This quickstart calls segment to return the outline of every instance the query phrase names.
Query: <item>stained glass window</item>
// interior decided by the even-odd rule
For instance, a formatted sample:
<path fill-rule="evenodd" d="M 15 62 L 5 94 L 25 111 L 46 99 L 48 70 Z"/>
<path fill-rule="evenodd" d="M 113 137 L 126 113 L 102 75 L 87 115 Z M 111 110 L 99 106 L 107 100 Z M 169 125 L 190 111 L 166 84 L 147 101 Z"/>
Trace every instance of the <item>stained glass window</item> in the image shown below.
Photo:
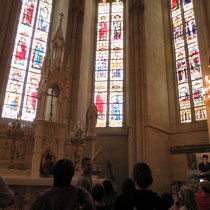
<path fill-rule="evenodd" d="M 17 32 L 10 66 L 10 70 L 9 77 L 7 85 L 3 108 L 2 117 L 9 118 L 16 118 L 18 114 L 22 119 L 22 120 L 31 121 L 35 118 L 37 102 L 36 96 L 37 94 L 37 90 L 41 75 L 41 70 L 46 50 L 47 45 L 50 22 L 52 6 L 52 0 L 24 0 L 22 6 L 18 24 Z"/>
<path fill-rule="evenodd" d="M 95 74 L 95 86 L 94 99 L 97 109 L 98 114 L 97 119 L 97 127 L 123 127 L 123 87 L 124 65 L 123 58 L 124 60 L 123 40 L 124 32 L 123 34 L 124 18 L 124 6 L 123 1 L 119 0 L 108 1 L 106 0 L 99 0 L 98 3 L 97 26 L 97 44 L 96 51 Z"/>
<path fill-rule="evenodd" d="M 205 106 L 203 102 L 202 95 L 203 88 L 202 73 L 201 69 L 198 42 L 196 23 L 193 5 L 193 0 L 171 0 L 171 14 L 173 25 L 173 30 L 174 46 L 176 58 L 176 63 L 177 79 L 178 87 L 179 101 L 180 117 L 181 123 L 188 123 L 188 122 L 205 120 L 207 116 Z"/>

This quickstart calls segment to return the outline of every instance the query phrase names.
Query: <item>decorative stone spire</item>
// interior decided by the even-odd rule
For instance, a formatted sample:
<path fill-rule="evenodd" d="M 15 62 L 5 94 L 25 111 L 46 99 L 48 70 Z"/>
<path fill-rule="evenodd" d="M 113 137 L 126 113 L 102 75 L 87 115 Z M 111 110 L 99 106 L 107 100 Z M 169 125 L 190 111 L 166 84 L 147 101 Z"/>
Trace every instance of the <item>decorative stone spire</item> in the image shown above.
<path fill-rule="evenodd" d="M 52 59 L 61 62 L 64 46 L 64 39 L 62 29 L 63 16 L 64 17 L 63 13 L 58 14 L 60 15 L 60 20 L 59 20 L 60 22 L 54 38 L 52 41 Z"/>

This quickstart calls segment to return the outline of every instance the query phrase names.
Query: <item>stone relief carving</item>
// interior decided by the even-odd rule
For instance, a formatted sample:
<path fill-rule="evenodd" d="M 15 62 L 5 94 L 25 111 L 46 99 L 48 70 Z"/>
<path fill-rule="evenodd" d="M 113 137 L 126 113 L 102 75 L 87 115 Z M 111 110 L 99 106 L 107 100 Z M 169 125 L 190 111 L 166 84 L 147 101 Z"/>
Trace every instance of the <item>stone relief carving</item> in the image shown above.
<path fill-rule="evenodd" d="M 77 171 L 81 169 L 81 161 L 84 156 L 84 146 L 80 146 L 76 148 L 76 147 L 71 144 L 69 144 L 65 146 L 65 152 L 64 154 L 65 158 L 71 159 L 75 166 L 75 168 Z"/>
<path fill-rule="evenodd" d="M 170 150 L 171 154 L 178 154 L 193 153 L 201 153 L 210 152 L 210 144 L 204 144 L 202 145 L 195 145 L 183 146 L 171 147 Z"/>
<path fill-rule="evenodd" d="M 5 142 L 0 142 L 1 144 L 0 148 L 1 154 L 0 152 L 1 156 L 1 159 L 4 160 L 9 160 L 11 155 L 11 149 L 10 151 L 11 146 L 11 142 L 7 141 L 3 141 Z"/>

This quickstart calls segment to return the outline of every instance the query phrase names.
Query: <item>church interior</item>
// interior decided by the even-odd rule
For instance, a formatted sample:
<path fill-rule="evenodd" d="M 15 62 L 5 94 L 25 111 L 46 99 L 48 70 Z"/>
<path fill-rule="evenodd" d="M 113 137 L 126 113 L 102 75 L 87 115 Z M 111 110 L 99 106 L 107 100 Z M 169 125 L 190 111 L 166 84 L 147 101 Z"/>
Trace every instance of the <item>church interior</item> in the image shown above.
<path fill-rule="evenodd" d="M 16 194 L 17 200 L 15 209 L 28 209 L 31 201 L 36 193 L 52 185 L 52 174 L 43 167 L 50 161 L 51 164 L 62 158 L 69 158 L 75 163 L 76 172 L 74 182 L 81 168 L 81 161 L 83 157 L 93 158 L 97 154 L 93 177 L 94 183 L 106 179 L 112 180 L 118 189 L 124 179 L 132 176 L 132 168 L 136 161 L 146 162 L 151 168 L 154 181 L 152 189 L 159 193 L 174 191 L 173 186 L 179 183 L 193 182 L 193 175 L 197 173 L 202 154 L 210 154 L 210 0 L 204 0 L 15 0 L 1 0 L 0 17 L 0 174 Z"/>

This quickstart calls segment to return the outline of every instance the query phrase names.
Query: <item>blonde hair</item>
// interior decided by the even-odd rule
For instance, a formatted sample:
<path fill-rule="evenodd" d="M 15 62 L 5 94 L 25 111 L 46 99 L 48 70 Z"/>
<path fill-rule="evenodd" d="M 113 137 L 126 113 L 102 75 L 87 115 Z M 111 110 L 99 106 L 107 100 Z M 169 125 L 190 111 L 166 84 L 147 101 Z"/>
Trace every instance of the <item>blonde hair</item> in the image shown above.
<path fill-rule="evenodd" d="M 184 187 L 181 187 L 180 191 L 181 199 L 181 205 L 186 207 L 187 209 L 188 210 L 199 210 L 196 200 L 195 195 L 192 189 L 186 186 L 182 186 Z"/>

